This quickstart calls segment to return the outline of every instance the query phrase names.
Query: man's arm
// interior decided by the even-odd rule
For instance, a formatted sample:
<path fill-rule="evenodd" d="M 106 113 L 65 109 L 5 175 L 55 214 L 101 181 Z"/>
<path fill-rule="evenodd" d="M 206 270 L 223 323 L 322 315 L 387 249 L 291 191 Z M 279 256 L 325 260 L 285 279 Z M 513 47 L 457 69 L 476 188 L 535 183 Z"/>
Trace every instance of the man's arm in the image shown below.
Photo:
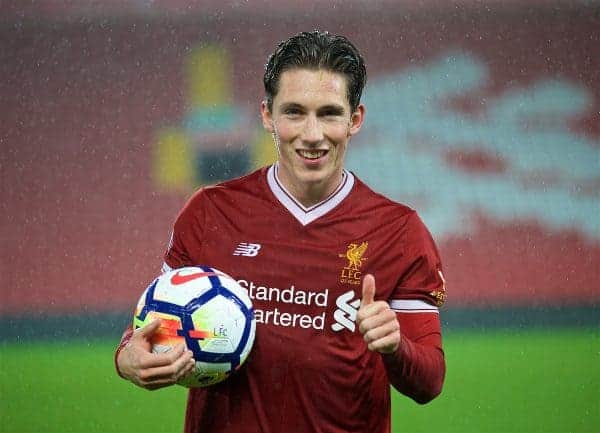
<path fill-rule="evenodd" d="M 445 375 L 445 360 L 442 348 L 438 314 L 432 313 L 398 313 L 398 319 L 400 324 L 401 334 L 400 344 L 395 352 L 383 355 L 384 362 L 391 384 L 401 393 L 408 396 L 418 403 L 425 404 L 432 400 L 441 393 Z"/>
<path fill-rule="evenodd" d="M 438 315 L 434 313 L 395 313 L 386 301 L 374 301 L 375 289 L 375 278 L 371 275 L 366 275 L 363 281 L 363 295 L 357 317 L 357 325 L 370 350 L 381 353 L 391 384 L 400 392 L 421 404 L 427 403 L 437 396 L 441 391 L 445 374 L 445 361 L 441 343 L 440 325 Z"/>

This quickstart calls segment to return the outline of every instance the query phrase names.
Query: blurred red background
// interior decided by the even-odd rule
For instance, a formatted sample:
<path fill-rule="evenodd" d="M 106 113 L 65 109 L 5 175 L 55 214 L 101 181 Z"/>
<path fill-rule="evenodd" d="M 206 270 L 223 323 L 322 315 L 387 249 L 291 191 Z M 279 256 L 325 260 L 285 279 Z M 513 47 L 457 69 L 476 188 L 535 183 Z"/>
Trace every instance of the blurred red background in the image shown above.
<path fill-rule="evenodd" d="M 347 35 L 364 51 L 371 81 L 390 72 L 425 63 L 447 51 L 461 49 L 481 59 L 490 69 L 490 81 L 476 94 L 450 101 L 460 111 L 477 114 L 477 101 L 547 78 L 568 80 L 586 89 L 591 98 L 586 110 L 568 123 L 572 134 L 584 137 L 600 151 L 600 19 L 600 8 L 590 3 L 534 2 L 338 2 L 327 6 L 317 1 L 298 6 L 293 2 L 154 2 L 123 7 L 120 2 L 71 2 L 45 1 L 29 2 L 2 2 L 3 17 L 0 28 L 0 96 L 2 104 L 0 115 L 0 236 L 2 242 L 0 314 L 128 311 L 146 284 L 158 273 L 172 222 L 188 194 L 163 188 L 152 178 L 152 154 L 159 128 L 180 123 L 186 112 L 185 60 L 193 46 L 207 42 L 220 44 L 231 55 L 233 104 L 257 114 L 262 94 L 262 68 L 275 43 L 298 31 L 317 28 Z M 436 236 L 444 262 L 449 294 L 447 307 L 595 305 L 600 301 L 600 245 L 598 235 L 574 225 L 552 229 L 537 217 L 501 220 L 482 211 L 468 230 Z M 598 172 L 587 193 L 599 209 L 600 163 Z M 490 162 L 476 159 L 470 163 L 475 171 Z M 460 157 L 458 162 L 469 165 L 469 160 Z"/>

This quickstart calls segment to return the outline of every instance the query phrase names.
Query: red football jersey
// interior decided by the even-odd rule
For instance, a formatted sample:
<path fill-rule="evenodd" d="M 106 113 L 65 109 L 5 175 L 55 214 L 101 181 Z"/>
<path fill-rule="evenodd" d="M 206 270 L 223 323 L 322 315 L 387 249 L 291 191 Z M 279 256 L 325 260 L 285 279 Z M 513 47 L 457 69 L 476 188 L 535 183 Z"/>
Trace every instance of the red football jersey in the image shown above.
<path fill-rule="evenodd" d="M 190 389 L 186 417 L 186 432 L 261 432 L 265 433 L 322 432 L 388 432 L 390 428 L 390 381 L 400 390 L 418 401 L 422 379 L 408 377 L 415 374 L 433 375 L 439 383 L 444 373 L 437 305 L 441 305 L 445 295 L 440 260 L 432 238 L 415 211 L 375 193 L 348 171 L 344 171 L 342 183 L 332 196 L 307 209 L 288 193 L 277 178 L 277 164 L 241 178 L 199 190 L 186 204 L 175 223 L 171 241 L 165 256 L 165 269 L 194 265 L 209 265 L 230 274 L 248 291 L 253 303 L 257 327 L 255 344 L 245 365 L 225 382 L 203 389 Z M 376 300 L 386 300 L 398 314 L 403 335 L 404 357 L 416 358 L 416 367 L 369 351 L 354 322 L 360 302 L 362 278 L 368 272 L 376 277 Z M 433 352 L 434 361 L 418 359 L 420 345 Z"/>

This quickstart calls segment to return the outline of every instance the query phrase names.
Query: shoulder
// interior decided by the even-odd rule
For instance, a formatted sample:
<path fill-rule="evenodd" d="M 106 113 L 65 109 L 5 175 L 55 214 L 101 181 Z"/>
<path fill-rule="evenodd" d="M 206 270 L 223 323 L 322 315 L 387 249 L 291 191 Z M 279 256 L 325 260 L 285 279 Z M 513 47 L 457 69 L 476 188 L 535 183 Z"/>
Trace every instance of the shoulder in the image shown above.
<path fill-rule="evenodd" d="M 249 203 L 253 197 L 260 196 L 265 189 L 261 184 L 266 184 L 266 168 L 263 167 L 247 175 L 216 184 L 202 187 L 195 191 L 188 199 L 178 214 L 176 221 L 176 225 L 185 225 L 198 223 L 202 223 L 211 210 L 227 208 L 228 209 L 243 207 Z"/>
<path fill-rule="evenodd" d="M 355 176 L 355 189 L 351 205 L 355 212 L 354 216 L 358 219 L 369 222 L 370 226 L 383 228 L 388 239 L 393 239 L 395 243 L 408 250 L 415 250 L 414 254 L 419 254 L 422 249 L 430 250 L 435 244 L 432 235 L 416 210 L 405 204 L 395 201 L 384 195 L 375 191 Z"/>
<path fill-rule="evenodd" d="M 405 204 L 396 201 L 374 190 L 360 179 L 353 173 L 354 177 L 353 205 L 359 208 L 361 212 L 376 218 L 381 218 L 386 219 L 389 224 L 390 218 L 394 221 L 413 224 L 421 221 L 416 210 Z"/>
<path fill-rule="evenodd" d="M 246 175 L 219 183 L 214 185 L 205 186 L 197 190 L 189 199 L 185 207 L 190 207 L 194 208 L 201 207 L 208 201 L 214 201 L 239 199 L 246 195 L 255 195 L 263 190 L 262 185 L 266 183 L 266 172 L 268 167 L 263 167 Z"/>

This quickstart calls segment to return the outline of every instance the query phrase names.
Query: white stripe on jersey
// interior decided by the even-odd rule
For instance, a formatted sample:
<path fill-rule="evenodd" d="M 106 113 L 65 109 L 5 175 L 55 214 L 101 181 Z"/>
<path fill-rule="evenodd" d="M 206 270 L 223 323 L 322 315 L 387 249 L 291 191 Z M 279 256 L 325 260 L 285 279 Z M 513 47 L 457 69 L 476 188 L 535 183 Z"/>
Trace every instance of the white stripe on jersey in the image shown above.
<path fill-rule="evenodd" d="M 393 300 L 389 302 L 390 308 L 396 312 L 407 313 L 439 313 L 438 308 L 424 301 L 420 300 Z"/>
<path fill-rule="evenodd" d="M 162 273 L 165 273 L 170 271 L 173 269 L 165 262 L 163 262 L 162 269 Z"/>

